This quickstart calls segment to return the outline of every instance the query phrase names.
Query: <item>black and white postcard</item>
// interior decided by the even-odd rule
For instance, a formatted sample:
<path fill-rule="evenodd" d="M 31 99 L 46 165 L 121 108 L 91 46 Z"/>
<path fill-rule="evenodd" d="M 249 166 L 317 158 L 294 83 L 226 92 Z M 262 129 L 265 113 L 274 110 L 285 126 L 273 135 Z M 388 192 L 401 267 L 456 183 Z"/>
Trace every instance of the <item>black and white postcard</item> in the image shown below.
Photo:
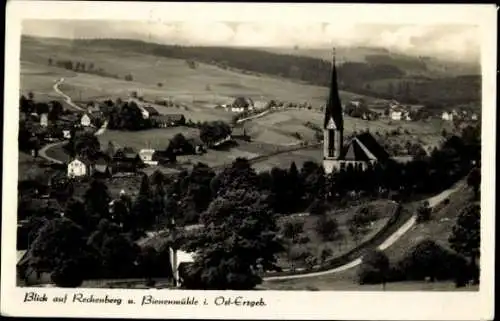
<path fill-rule="evenodd" d="M 186 3 L 51 1 L 12 1 L 7 3 L 3 159 L 1 309 L 3 315 L 47 317 L 310 319 L 476 320 L 493 318 L 494 287 L 496 86 L 496 8 L 492 5 L 433 5 L 266 3 Z"/>

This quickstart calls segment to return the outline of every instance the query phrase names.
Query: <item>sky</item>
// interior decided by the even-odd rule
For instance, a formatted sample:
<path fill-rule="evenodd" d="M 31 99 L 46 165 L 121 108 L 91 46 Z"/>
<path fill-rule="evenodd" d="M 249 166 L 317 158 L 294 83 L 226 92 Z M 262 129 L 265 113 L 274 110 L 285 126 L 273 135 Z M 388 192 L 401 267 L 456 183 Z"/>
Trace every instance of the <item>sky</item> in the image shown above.
<path fill-rule="evenodd" d="M 478 27 L 470 24 L 426 24 L 422 25 L 410 24 L 338 23 L 324 23 L 307 20 L 286 22 L 282 20 L 277 21 L 227 22 L 204 21 L 162 22 L 102 20 L 24 20 L 22 26 L 22 34 L 46 37 L 71 38 L 118 38 L 137 39 L 165 44 L 264 47 L 329 48 L 333 46 L 359 46 L 380 47 L 399 52 L 418 55 L 426 55 L 455 60 L 469 61 L 478 59 L 480 51 L 480 40 Z"/>

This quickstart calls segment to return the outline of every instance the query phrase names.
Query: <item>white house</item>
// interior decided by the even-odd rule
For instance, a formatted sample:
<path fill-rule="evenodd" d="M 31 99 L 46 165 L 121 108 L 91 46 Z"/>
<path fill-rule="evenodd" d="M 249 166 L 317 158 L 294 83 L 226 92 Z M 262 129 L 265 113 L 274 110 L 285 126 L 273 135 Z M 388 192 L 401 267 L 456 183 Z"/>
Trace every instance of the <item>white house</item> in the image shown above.
<path fill-rule="evenodd" d="M 446 112 L 446 111 L 442 113 L 442 119 L 448 121 L 452 121 L 454 116 L 454 114 L 450 112 Z"/>
<path fill-rule="evenodd" d="M 43 127 L 47 127 L 48 125 L 48 114 L 46 113 L 42 113 L 40 116 L 40 125 Z"/>
<path fill-rule="evenodd" d="M 63 133 L 63 137 L 66 139 L 70 139 L 71 137 L 71 131 L 69 130 L 63 130 L 62 133 Z"/>
<path fill-rule="evenodd" d="M 179 268 L 181 264 L 192 263 L 194 262 L 194 255 L 195 254 L 186 252 L 179 250 L 174 251 L 171 247 L 170 250 L 170 260 L 172 267 L 173 277 L 175 278 L 177 286 L 181 285 L 182 281 L 179 276 Z"/>
<path fill-rule="evenodd" d="M 474 113 L 472 114 L 471 114 L 470 118 L 471 116 L 471 120 L 478 120 L 478 115 Z"/>
<path fill-rule="evenodd" d="M 241 107 L 232 106 L 231 108 L 231 112 L 239 113 L 240 112 L 244 112 L 245 110 L 249 110 L 247 109 L 249 108 Z"/>
<path fill-rule="evenodd" d="M 393 120 L 402 120 L 403 116 L 403 112 L 400 110 L 391 110 L 390 114 L 390 118 Z"/>
<path fill-rule="evenodd" d="M 150 165 L 157 165 L 158 163 L 157 161 L 153 161 L 153 156 L 155 152 L 155 150 L 153 149 L 143 149 L 139 151 L 139 156 L 144 163 Z"/>
<path fill-rule="evenodd" d="M 80 122 L 82 126 L 86 127 L 90 127 L 92 124 L 92 120 L 89 114 L 85 113 L 81 118 Z"/>
<path fill-rule="evenodd" d="M 71 178 L 78 177 L 82 177 L 88 174 L 89 169 L 87 165 L 82 161 L 81 160 L 76 158 L 72 161 L 68 163 L 67 170 L 67 176 Z"/>

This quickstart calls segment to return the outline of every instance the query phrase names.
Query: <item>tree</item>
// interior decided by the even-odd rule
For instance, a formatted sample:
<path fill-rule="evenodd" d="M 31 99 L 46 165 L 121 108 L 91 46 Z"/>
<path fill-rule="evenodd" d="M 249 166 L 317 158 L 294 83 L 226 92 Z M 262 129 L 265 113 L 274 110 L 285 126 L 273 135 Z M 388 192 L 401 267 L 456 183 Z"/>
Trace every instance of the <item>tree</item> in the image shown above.
<path fill-rule="evenodd" d="M 480 192 L 481 176 L 481 170 L 478 168 L 474 168 L 469 174 L 467 177 L 467 185 L 472 188 L 474 193 L 474 197 L 476 200 L 479 199 Z"/>
<path fill-rule="evenodd" d="M 86 209 L 90 220 L 95 224 L 103 218 L 109 217 L 109 204 L 111 200 L 108 189 L 105 183 L 99 180 L 95 179 L 91 183 L 89 187 L 86 191 L 84 195 Z"/>
<path fill-rule="evenodd" d="M 65 147 L 71 155 L 78 155 L 85 158 L 92 160 L 96 158 L 96 157 L 100 151 L 100 142 L 96 136 L 87 132 L 76 135 L 72 134 L 69 141 Z"/>
<path fill-rule="evenodd" d="M 85 205 L 77 199 L 72 198 L 68 202 L 64 212 L 64 216 L 88 231 L 90 231 L 96 226 L 88 223 L 91 223 L 88 218 L 85 209 Z"/>
<path fill-rule="evenodd" d="M 34 107 L 33 102 L 32 100 L 27 98 L 23 95 L 20 96 L 19 104 L 20 112 L 24 113 L 26 115 L 34 111 Z"/>
<path fill-rule="evenodd" d="M 138 247 L 133 243 L 128 235 L 124 234 L 120 226 L 106 219 L 102 219 L 99 223 L 95 231 L 88 237 L 88 244 L 90 245 L 99 253 L 101 265 L 101 276 L 106 277 L 119 277 L 130 276 L 134 274 L 134 263 L 138 257 L 139 251 Z"/>
<path fill-rule="evenodd" d="M 238 158 L 230 165 L 232 166 L 226 168 L 220 173 L 212 179 L 211 185 L 212 195 L 222 195 L 228 191 L 239 189 L 251 189 L 256 188 L 259 184 L 259 180 L 255 170 L 251 166 L 248 160 L 244 158 Z"/>
<path fill-rule="evenodd" d="M 448 241 L 452 249 L 461 254 L 469 258 L 472 263 L 480 256 L 480 206 L 476 204 L 472 204 L 462 210 L 457 219 Z"/>
<path fill-rule="evenodd" d="M 327 207 L 324 200 L 320 199 L 315 199 L 310 205 L 308 209 L 308 210 L 312 216 L 313 215 L 320 216 L 325 214 L 327 209 Z"/>
<path fill-rule="evenodd" d="M 43 271 L 56 272 L 56 278 L 62 274 L 66 276 L 70 274 L 70 278 L 76 282 L 89 277 L 95 268 L 95 256 L 91 249 L 86 244 L 86 235 L 83 229 L 70 220 L 65 218 L 57 218 L 47 222 L 38 232 L 36 238 L 32 244 L 32 264 L 39 270 Z"/>
<path fill-rule="evenodd" d="M 429 207 L 429 203 L 430 202 L 426 201 L 421 204 L 421 205 L 417 210 L 417 223 L 421 223 L 429 221 L 431 217 L 432 210 L 433 209 Z"/>
<path fill-rule="evenodd" d="M 212 122 L 206 122 L 200 125 L 200 138 L 207 146 L 212 146 L 225 139 L 229 137 L 232 131 L 230 125 L 222 121 L 214 121 Z"/>
<path fill-rule="evenodd" d="M 442 280 L 453 279 L 461 276 L 464 270 L 465 262 L 463 258 L 442 247 L 432 240 L 428 239 L 424 239 L 409 250 L 403 258 L 398 262 L 397 267 L 402 277 L 407 280 L 423 280 L 428 277 L 432 281 L 437 279 Z"/>
<path fill-rule="evenodd" d="M 303 231 L 304 222 L 302 221 L 287 221 L 283 226 L 283 235 L 286 237 L 291 239 L 293 243 L 295 243 L 298 237 Z"/>
<path fill-rule="evenodd" d="M 332 241 L 336 239 L 339 235 L 338 223 L 335 219 L 324 217 L 326 216 L 321 216 L 316 220 L 315 229 L 318 234 L 325 241 Z"/>
<path fill-rule="evenodd" d="M 193 154 L 194 154 L 194 146 L 191 144 L 189 142 L 182 133 L 178 133 L 170 140 L 169 145 L 167 149 L 171 152 L 176 155 Z"/>
<path fill-rule="evenodd" d="M 365 284 L 382 283 L 384 289 L 385 291 L 385 284 L 387 280 L 387 275 L 389 271 L 390 267 L 390 263 L 388 258 L 384 252 L 377 250 L 371 250 L 370 252 L 363 256 L 361 265 L 358 271 L 358 282 L 361 284 Z"/>
<path fill-rule="evenodd" d="M 370 207 L 365 206 L 355 213 L 353 217 L 348 221 L 349 231 L 355 240 L 358 241 L 360 237 L 361 237 L 367 233 L 371 222 L 376 219 L 376 213 L 372 211 Z"/>
<path fill-rule="evenodd" d="M 61 103 L 57 101 L 51 101 L 50 104 L 51 106 L 48 114 L 48 118 L 50 121 L 54 121 L 58 120 L 63 111 L 63 107 Z"/>
<path fill-rule="evenodd" d="M 283 249 L 277 238 L 277 228 L 274 215 L 264 197 L 254 190 L 234 190 L 227 192 L 224 196 L 215 199 L 201 217 L 201 222 L 204 226 L 201 232 L 194 235 L 187 245 L 188 250 L 196 252 L 195 262 L 188 270 L 188 280 L 186 287 L 201 289 L 221 289 L 244 290 L 252 289 L 262 280 L 256 271 L 258 263 L 265 270 L 273 269 L 276 258 L 275 254 Z"/>

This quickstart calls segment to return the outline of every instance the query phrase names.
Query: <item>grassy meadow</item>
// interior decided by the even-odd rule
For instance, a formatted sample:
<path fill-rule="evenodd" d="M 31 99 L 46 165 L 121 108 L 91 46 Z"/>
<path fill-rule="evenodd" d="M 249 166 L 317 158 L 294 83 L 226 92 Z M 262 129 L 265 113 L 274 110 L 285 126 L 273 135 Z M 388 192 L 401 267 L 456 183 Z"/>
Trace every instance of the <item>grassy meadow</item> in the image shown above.
<path fill-rule="evenodd" d="M 307 242 L 300 244 L 291 245 L 295 250 L 304 251 L 314 256 L 319 257 L 323 249 L 329 249 L 331 252 L 331 257 L 336 257 L 353 249 L 359 244 L 371 238 L 386 225 L 397 205 L 393 202 L 385 200 L 378 200 L 358 206 L 331 211 L 325 214 L 327 218 L 336 220 L 338 227 L 338 235 L 334 240 L 328 241 L 323 240 L 316 230 L 316 224 L 320 218 L 312 215 L 302 216 L 289 216 L 281 218 L 278 222 L 278 226 L 283 226 L 289 222 L 300 222 L 303 226 L 303 230 L 298 238 L 305 237 Z M 369 227 L 366 234 L 362 235 L 357 241 L 353 238 L 349 231 L 349 219 L 363 207 L 369 207 L 376 218 Z M 304 261 L 293 262 L 288 259 L 284 252 L 279 258 L 278 263 L 282 268 L 290 268 L 293 264 L 294 268 L 305 267 Z"/>

